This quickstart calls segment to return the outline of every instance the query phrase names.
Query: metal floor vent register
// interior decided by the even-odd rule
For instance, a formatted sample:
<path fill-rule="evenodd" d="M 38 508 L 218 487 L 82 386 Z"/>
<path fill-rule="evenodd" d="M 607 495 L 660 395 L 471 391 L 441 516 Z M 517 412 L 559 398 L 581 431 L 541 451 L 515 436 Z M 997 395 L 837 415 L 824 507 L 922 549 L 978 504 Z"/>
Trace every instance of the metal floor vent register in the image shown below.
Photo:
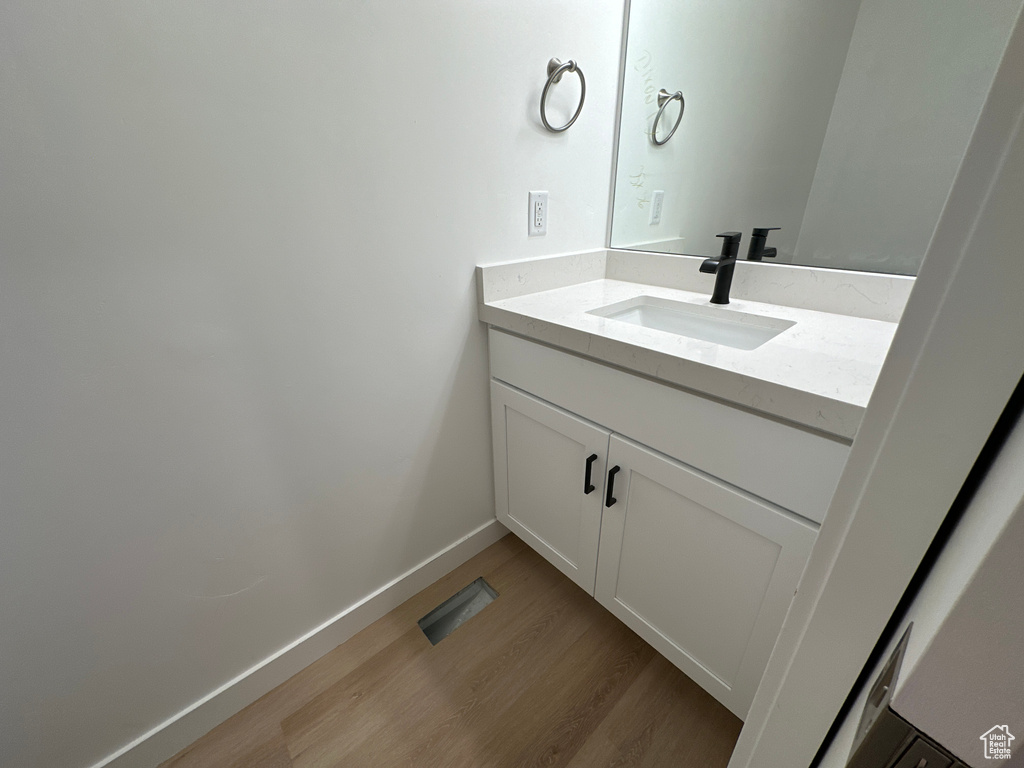
<path fill-rule="evenodd" d="M 481 577 L 445 601 L 418 621 L 418 625 L 432 644 L 436 645 L 460 626 L 472 618 L 498 597 L 498 593 Z"/>

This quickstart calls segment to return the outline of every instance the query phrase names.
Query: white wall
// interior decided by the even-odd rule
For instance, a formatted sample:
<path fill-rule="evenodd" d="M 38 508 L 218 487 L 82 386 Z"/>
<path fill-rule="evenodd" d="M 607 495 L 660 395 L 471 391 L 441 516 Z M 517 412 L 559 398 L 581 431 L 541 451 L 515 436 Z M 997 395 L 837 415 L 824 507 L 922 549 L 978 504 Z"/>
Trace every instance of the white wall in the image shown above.
<path fill-rule="evenodd" d="M 127 0 L 27 0 L 0 7 L 0 472 L 0 764 L 57 768 L 95 762 L 493 516 L 484 331 L 475 318 L 474 263 L 601 247 L 605 237 L 622 1 L 382 3 L 138 3 Z M 537 102 L 549 57 L 577 58 L 588 78 L 588 100 L 578 124 L 563 135 L 548 134 L 538 123 Z M 549 234 L 526 239 L 528 190 L 550 191 Z M 552 104 L 556 113 L 574 96 L 568 81 Z"/>
<path fill-rule="evenodd" d="M 1004 507 L 997 506 L 990 511 L 1001 516 L 1008 508 L 1014 515 L 979 565 L 970 582 L 915 665 L 902 678 L 892 702 L 893 709 L 955 753 L 978 767 L 985 764 L 980 736 L 998 725 L 1012 723 L 1019 733 L 1024 722 L 1024 646 L 1024 570 L 1021 566 L 1021 554 L 1024 549 L 1024 473 L 1020 472 L 1022 453 L 1018 453 L 1011 482 L 1016 486 Z M 1012 745 L 1017 755 L 1024 751 L 1019 742 Z"/>
<path fill-rule="evenodd" d="M 793 0 L 757 4 L 746 0 L 678 2 L 674 0 L 631 0 L 612 244 L 622 248 L 683 237 L 676 250 L 691 254 L 718 254 L 721 246 L 716 233 L 738 229 L 748 235 L 753 227 L 778 226 L 768 241 L 786 255 L 793 252 L 857 14 L 859 0 Z M 658 108 L 656 96 L 661 87 L 671 93 L 681 89 L 687 102 L 684 116 L 675 135 L 663 146 L 654 146 L 649 137 Z M 661 225 L 649 225 L 651 194 L 656 188 L 666 192 Z M 667 106 L 657 132 L 662 139 L 677 119 L 678 105 Z"/>
<path fill-rule="evenodd" d="M 793 262 L 802 264 L 905 274 L 916 274 L 944 204 L 1022 3 L 1018 0 L 863 0 L 812 186 Z"/>
<path fill-rule="evenodd" d="M 1024 423 L 1017 424 L 920 590 L 884 656 L 869 678 L 873 682 L 910 621 L 914 624 L 893 699 L 893 709 L 972 765 L 985 764 L 979 736 L 995 724 L 1010 724 L 1011 733 L 1024 724 L 1024 703 L 1020 696 L 1024 666 L 1021 656 L 1021 625 L 1024 620 L 1024 573 L 1020 567 L 1020 554 L 1024 540 L 1024 438 Z M 846 763 L 870 685 L 864 689 L 822 761 L 821 768 L 839 768 Z"/>

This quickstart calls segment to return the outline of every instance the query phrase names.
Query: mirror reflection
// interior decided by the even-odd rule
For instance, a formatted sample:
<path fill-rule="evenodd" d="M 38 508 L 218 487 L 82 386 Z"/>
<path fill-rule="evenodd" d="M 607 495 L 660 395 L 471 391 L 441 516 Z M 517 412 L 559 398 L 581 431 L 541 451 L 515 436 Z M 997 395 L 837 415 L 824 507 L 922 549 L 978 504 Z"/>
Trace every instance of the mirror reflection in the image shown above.
<path fill-rule="evenodd" d="M 742 231 L 741 258 L 746 258 L 754 228 L 774 228 L 761 243 L 777 262 L 916 275 L 1023 0 L 630 0 L 611 240 L 611 247 L 708 256 L 719 253 L 721 231 Z"/>

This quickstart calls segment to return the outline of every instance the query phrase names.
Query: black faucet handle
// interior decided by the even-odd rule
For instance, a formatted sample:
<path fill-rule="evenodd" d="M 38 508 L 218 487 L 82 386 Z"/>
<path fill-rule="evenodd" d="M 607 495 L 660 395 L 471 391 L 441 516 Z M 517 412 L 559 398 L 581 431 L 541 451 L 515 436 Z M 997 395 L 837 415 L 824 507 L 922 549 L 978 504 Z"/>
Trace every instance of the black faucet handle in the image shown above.
<path fill-rule="evenodd" d="M 737 231 L 727 231 L 715 236 L 723 239 L 721 257 L 726 257 L 737 258 L 740 241 L 742 237 L 742 233 Z"/>
<path fill-rule="evenodd" d="M 765 247 L 766 238 L 770 232 L 781 229 L 781 227 L 753 227 L 747 258 L 750 261 L 760 261 L 764 258 L 774 258 L 777 254 L 777 249 L 773 247 L 769 249 Z"/>

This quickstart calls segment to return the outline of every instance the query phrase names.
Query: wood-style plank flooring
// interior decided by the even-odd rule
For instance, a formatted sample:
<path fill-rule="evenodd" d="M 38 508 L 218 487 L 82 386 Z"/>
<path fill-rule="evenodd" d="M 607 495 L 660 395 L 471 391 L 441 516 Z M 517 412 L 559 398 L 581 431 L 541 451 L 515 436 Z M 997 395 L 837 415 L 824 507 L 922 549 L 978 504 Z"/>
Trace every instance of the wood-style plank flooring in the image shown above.
<path fill-rule="evenodd" d="M 567 768 L 724 768 L 739 734 L 740 721 L 516 537 L 509 535 L 414 597 L 224 723 L 168 761 L 160 768 L 276 768 L 343 767 L 490 768 L 521 766 L 563 766 Z M 415 623 L 422 615 L 481 575 L 500 593 L 498 599 L 436 646 L 432 646 Z"/>

